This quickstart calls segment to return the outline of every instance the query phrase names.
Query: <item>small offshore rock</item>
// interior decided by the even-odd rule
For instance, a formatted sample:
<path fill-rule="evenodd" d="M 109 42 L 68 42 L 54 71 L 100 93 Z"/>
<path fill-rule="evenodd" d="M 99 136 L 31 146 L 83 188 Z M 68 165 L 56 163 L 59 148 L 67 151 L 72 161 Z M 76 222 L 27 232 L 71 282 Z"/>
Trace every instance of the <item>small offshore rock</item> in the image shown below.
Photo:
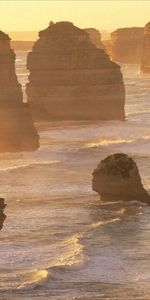
<path fill-rule="evenodd" d="M 92 186 L 93 190 L 97 192 L 100 196 L 102 200 L 125 200 L 127 201 L 132 200 L 136 200 L 145 202 L 150 204 L 150 196 L 144 188 L 142 184 L 141 179 L 136 162 L 130 157 L 126 154 L 122 153 L 117 153 L 107 157 L 99 163 L 97 167 L 94 171 L 92 175 L 93 175 Z"/>

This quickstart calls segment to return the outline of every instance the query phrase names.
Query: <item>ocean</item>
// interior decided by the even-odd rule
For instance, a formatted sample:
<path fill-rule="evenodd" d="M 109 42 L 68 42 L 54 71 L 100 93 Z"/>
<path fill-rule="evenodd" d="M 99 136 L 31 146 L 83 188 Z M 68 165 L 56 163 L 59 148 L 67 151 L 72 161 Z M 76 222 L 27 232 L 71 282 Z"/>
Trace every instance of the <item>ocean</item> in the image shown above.
<path fill-rule="evenodd" d="M 41 148 L 34 152 L 12 153 L 0 154 L 0 197 L 4 197 L 7 205 L 5 212 L 7 217 L 0 233 L 0 299 L 6 300 L 35 299 L 71 300 L 128 299 L 150 299 L 150 207 L 138 201 L 101 203 L 98 194 L 92 191 L 91 183 L 93 170 L 101 160 L 111 153 L 122 152 L 131 155 L 138 165 L 144 186 L 150 193 L 150 77 L 141 75 L 139 65 L 121 65 L 126 89 L 126 121 L 98 121 L 94 122 L 82 121 L 44 122 L 36 124 L 40 135 Z M 28 80 L 28 73 L 26 69 L 26 52 L 17 52 L 16 68 L 19 81 L 23 86 L 24 96 L 26 102 L 25 85 Z"/>

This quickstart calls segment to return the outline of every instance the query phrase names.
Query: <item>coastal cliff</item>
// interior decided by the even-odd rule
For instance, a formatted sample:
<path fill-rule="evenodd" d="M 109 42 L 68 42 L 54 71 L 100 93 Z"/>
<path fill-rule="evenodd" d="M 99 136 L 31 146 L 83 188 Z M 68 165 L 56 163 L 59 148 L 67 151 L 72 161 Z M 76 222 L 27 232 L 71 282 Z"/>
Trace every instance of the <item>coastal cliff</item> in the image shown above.
<path fill-rule="evenodd" d="M 1 31 L 0 32 L 0 152 L 6 152 L 29 151 L 36 150 L 39 146 L 39 138 L 35 128 L 34 128 L 31 116 L 27 105 L 23 104 L 23 99 L 21 87 L 17 80 L 15 69 L 15 56 L 14 52 L 10 47 L 10 39 L 8 35 Z"/>
<path fill-rule="evenodd" d="M 68 119 L 73 120 L 87 120 L 88 119 L 95 120 L 125 119 L 124 107 L 125 99 L 125 93 L 122 75 L 119 66 L 110 60 L 107 54 L 101 49 L 97 48 L 90 40 L 88 33 L 69 22 L 59 22 L 55 24 L 52 21 L 47 29 L 39 32 L 39 38 L 33 47 L 33 51 L 28 54 L 27 63 L 27 67 L 30 71 L 29 82 L 26 89 L 28 102 L 30 105 L 34 120 L 46 119 L 49 120 L 55 119 L 64 120 Z"/>
<path fill-rule="evenodd" d="M 111 33 L 111 54 L 112 60 L 122 63 L 129 64 L 140 64 L 142 55 L 143 47 L 144 29 L 141 27 L 134 27 L 130 28 L 121 28 Z"/>

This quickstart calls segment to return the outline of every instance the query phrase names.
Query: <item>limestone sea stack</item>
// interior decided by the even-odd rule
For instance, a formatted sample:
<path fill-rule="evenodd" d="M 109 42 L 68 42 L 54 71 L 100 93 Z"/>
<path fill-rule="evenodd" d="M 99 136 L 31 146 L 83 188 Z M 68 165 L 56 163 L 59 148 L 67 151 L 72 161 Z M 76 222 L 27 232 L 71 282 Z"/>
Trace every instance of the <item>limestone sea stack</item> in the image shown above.
<path fill-rule="evenodd" d="M 142 53 L 143 49 L 144 29 L 141 27 L 133 27 L 131 28 L 121 28 L 111 33 L 111 45 L 112 49 L 111 50 L 112 60 L 122 63 L 127 64 L 140 64 L 141 62 Z"/>
<path fill-rule="evenodd" d="M 123 79 L 119 66 L 110 60 L 108 56 L 103 50 L 96 47 L 90 40 L 88 33 L 75 26 L 70 22 L 59 22 L 55 24 L 51 22 L 49 27 L 44 30 L 39 32 L 39 39 L 35 44 L 27 59 L 27 67 L 30 71 L 29 82 L 27 85 L 27 97 L 35 120 L 46 119 L 50 120 L 54 119 L 65 120 L 96 120 L 104 120 L 117 119 L 124 120 L 125 116 L 124 109 L 125 95 Z"/>
<path fill-rule="evenodd" d="M 144 40 L 143 53 L 142 57 L 141 70 L 143 73 L 149 73 L 150 75 L 150 22 L 147 24 L 146 25 L 144 29 Z"/>
<path fill-rule="evenodd" d="M 135 162 L 132 158 L 127 155 L 123 153 L 117 153 L 112 155 L 111 155 L 106 158 L 100 162 L 95 170 L 94 169 L 93 175 L 92 186 L 93 190 L 97 192 L 100 196 L 102 201 L 113 200 L 127 200 L 125 201 L 133 200 L 137 200 L 145 202 L 150 204 L 150 196 L 144 188 L 142 184 L 138 168 Z"/>
<path fill-rule="evenodd" d="M 34 128 L 32 120 L 27 104 L 23 104 L 23 97 L 21 87 L 17 80 L 15 72 L 15 56 L 14 52 L 10 47 L 10 39 L 8 35 L 1 31 L 0 32 L 0 152 L 6 152 L 31 151 L 37 149 L 39 145 L 39 140 L 38 135 L 35 128 Z"/>
<path fill-rule="evenodd" d="M 98 48 L 102 49 L 106 51 L 106 49 L 104 45 L 101 40 L 101 34 L 97 29 L 93 28 L 86 28 L 84 29 L 89 35 L 89 37 L 92 43 Z"/>

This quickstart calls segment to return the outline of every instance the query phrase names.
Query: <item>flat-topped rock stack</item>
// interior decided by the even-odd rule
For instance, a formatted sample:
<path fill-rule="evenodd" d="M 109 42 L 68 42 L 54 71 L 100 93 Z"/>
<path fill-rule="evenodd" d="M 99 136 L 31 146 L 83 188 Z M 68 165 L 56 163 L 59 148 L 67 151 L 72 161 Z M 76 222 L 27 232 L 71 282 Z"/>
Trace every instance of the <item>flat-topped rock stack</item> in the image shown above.
<path fill-rule="evenodd" d="M 145 202 L 150 205 L 150 196 L 144 188 L 142 184 L 140 175 L 135 161 L 130 157 L 126 154 L 122 153 L 114 153 L 116 154 L 110 155 L 100 162 L 95 170 L 94 169 L 93 175 L 92 186 L 93 190 L 99 194 L 102 201 L 112 201 L 123 200 L 127 201 L 132 200 L 137 200 Z"/>
<path fill-rule="evenodd" d="M 149 73 L 150 75 L 150 22 L 148 23 L 147 23 L 144 29 L 144 40 L 143 53 L 142 57 L 141 70 L 143 73 Z"/>
<path fill-rule="evenodd" d="M 39 145 L 39 139 L 36 130 L 33 125 L 32 119 L 29 111 L 27 105 L 23 104 L 23 99 L 21 87 L 17 80 L 15 72 L 15 56 L 14 52 L 10 47 L 10 39 L 8 35 L 1 31 L 0 32 L 0 152 L 6 152 L 31 151 L 37 149 Z"/>
<path fill-rule="evenodd" d="M 84 29 L 89 35 L 89 37 L 92 43 L 98 48 L 102 49 L 106 51 L 106 49 L 104 45 L 101 40 L 101 34 L 97 29 L 93 28 L 86 28 Z"/>
<path fill-rule="evenodd" d="M 125 95 L 123 79 L 119 66 L 110 60 L 108 56 L 103 50 L 98 48 L 90 41 L 89 34 L 75 26 L 69 22 L 59 22 L 55 24 L 51 22 L 49 27 L 44 30 L 39 32 L 39 39 L 35 44 L 27 59 L 27 67 L 30 71 L 29 82 L 27 85 L 27 96 L 33 116 L 35 120 L 46 119 L 50 120 L 54 119 L 65 120 L 103 119 L 104 120 L 117 119 L 124 120 L 125 117 L 124 110 Z"/>
<path fill-rule="evenodd" d="M 140 27 L 133 27 L 131 28 L 121 28 L 111 33 L 111 52 L 112 60 L 122 63 L 129 64 L 140 64 L 142 55 L 143 47 L 144 32 L 144 28 Z"/>

